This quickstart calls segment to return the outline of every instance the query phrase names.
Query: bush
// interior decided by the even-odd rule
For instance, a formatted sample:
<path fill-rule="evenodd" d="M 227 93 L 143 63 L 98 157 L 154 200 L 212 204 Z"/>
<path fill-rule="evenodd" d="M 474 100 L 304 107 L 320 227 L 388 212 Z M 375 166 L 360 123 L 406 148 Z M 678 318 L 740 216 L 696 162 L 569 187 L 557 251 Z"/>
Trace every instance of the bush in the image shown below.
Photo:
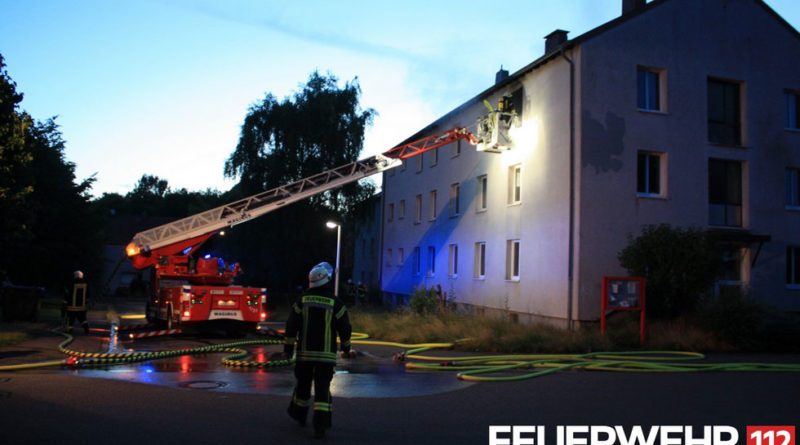
<path fill-rule="evenodd" d="M 703 294 L 710 289 L 718 274 L 721 264 L 721 259 L 701 229 L 695 228 L 674 228 L 666 224 L 645 226 L 639 236 L 634 238 L 629 234 L 629 245 L 618 254 L 619 263 L 633 276 L 638 276 L 647 278 L 647 315 L 656 318 L 673 318 L 692 311 Z"/>
<path fill-rule="evenodd" d="M 433 288 L 429 289 L 425 289 L 424 287 L 414 287 L 414 292 L 410 296 L 410 300 L 409 305 L 412 310 L 419 314 L 428 313 L 435 313 L 437 310 L 437 294 Z"/>

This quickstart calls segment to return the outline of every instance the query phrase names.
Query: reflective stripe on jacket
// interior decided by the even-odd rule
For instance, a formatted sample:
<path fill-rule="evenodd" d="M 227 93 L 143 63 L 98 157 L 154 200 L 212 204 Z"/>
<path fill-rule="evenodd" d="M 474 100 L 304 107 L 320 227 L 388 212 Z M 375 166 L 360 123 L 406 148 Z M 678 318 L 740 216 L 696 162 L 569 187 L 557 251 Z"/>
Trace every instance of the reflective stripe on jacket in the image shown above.
<path fill-rule="evenodd" d="M 73 282 L 72 291 L 70 296 L 68 296 L 67 307 L 67 311 L 83 311 L 87 310 L 87 306 L 88 288 L 86 282 Z"/>
<path fill-rule="evenodd" d="M 306 294 L 302 296 L 293 304 L 287 321 L 285 342 L 288 346 L 297 343 L 296 360 L 301 362 L 336 363 L 336 343 L 337 333 L 340 340 L 342 350 L 349 350 L 350 345 L 351 327 L 346 307 L 340 299 L 324 291 L 325 288 L 312 289 Z"/>

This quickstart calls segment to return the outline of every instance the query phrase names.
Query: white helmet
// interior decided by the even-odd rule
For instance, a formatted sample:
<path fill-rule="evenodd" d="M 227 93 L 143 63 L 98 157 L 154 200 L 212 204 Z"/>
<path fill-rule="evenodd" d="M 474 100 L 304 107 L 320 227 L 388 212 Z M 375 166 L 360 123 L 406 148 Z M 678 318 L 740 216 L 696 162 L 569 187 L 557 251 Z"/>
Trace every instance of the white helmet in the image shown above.
<path fill-rule="evenodd" d="M 74 279 L 83 279 L 84 277 L 83 271 L 77 270 L 73 272 L 73 275 Z"/>
<path fill-rule="evenodd" d="M 330 281 L 331 277 L 333 273 L 333 268 L 329 263 L 325 262 L 321 262 L 312 268 L 309 274 L 309 288 L 314 288 L 322 286 Z"/>

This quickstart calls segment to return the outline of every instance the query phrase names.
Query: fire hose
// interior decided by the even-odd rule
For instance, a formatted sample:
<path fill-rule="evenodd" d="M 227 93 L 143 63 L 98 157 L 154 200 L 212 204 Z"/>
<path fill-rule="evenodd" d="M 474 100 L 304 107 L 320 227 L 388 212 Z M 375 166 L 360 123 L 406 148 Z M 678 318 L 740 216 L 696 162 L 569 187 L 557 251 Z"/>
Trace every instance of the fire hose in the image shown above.
<path fill-rule="evenodd" d="M 406 370 L 421 372 L 457 371 L 457 378 L 463 380 L 505 382 L 534 378 L 570 369 L 624 372 L 800 372 L 800 364 L 790 363 L 695 363 L 707 357 L 703 353 L 676 351 L 597 352 L 581 354 L 525 354 L 503 355 L 435 356 L 421 354 L 432 350 L 451 349 L 459 342 L 449 342 L 410 344 L 369 339 L 368 334 L 354 332 L 351 344 L 395 347 L 408 350 L 394 355 L 394 361 L 405 362 Z M 93 353 L 71 350 L 66 347 L 75 339 L 69 334 L 55 330 L 52 331 L 66 337 L 57 348 L 69 357 L 63 360 L 53 360 L 36 363 L 0 366 L 0 371 L 10 371 L 59 366 L 64 367 L 89 367 L 148 361 L 186 355 L 217 353 L 232 353 L 222 358 L 223 365 L 234 367 L 268 369 L 291 365 L 295 361 L 290 358 L 277 360 L 257 361 L 241 360 L 251 353 L 242 347 L 258 345 L 279 345 L 284 343 L 281 338 L 245 340 L 222 344 L 162 351 L 113 353 Z"/>

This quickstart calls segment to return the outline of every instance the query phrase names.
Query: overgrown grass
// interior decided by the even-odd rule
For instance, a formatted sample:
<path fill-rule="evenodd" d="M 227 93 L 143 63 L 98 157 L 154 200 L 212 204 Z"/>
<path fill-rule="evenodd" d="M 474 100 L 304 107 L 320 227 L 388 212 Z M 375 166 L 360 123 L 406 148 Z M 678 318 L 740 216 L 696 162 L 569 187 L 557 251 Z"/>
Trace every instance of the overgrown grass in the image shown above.
<path fill-rule="evenodd" d="M 623 314 L 610 318 L 605 336 L 600 334 L 599 324 L 584 324 L 581 328 L 571 331 L 543 324 L 528 325 L 502 320 L 462 315 L 450 312 L 439 314 L 426 313 L 420 314 L 410 310 L 384 311 L 368 311 L 350 310 L 350 317 L 355 331 L 368 333 L 371 338 L 406 343 L 445 342 L 467 339 L 456 344 L 457 350 L 514 353 L 577 353 L 644 349 L 651 350 L 678 350 L 703 352 L 736 350 L 734 346 L 722 340 L 710 329 L 694 323 L 687 318 L 674 321 L 648 321 L 645 345 L 639 345 L 639 323 L 636 314 Z"/>
<path fill-rule="evenodd" d="M 0 347 L 11 346 L 16 345 L 30 338 L 30 335 L 25 332 L 14 331 L 10 332 L 0 332 Z"/>

